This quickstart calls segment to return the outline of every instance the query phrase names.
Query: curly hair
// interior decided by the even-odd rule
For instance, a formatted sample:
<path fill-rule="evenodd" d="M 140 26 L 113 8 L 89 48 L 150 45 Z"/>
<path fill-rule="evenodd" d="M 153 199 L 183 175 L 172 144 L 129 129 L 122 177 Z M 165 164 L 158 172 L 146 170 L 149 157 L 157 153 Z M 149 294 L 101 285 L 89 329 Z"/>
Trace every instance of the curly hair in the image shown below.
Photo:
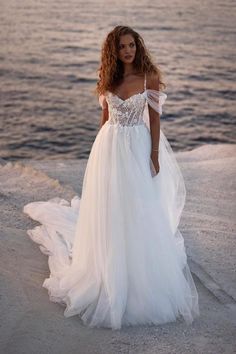
<path fill-rule="evenodd" d="M 162 73 L 160 69 L 152 62 L 151 56 L 145 45 L 142 37 L 134 30 L 130 27 L 126 26 L 117 26 L 110 32 L 109 32 L 102 46 L 101 55 L 101 61 L 100 66 L 98 70 L 99 75 L 99 79 L 97 82 L 95 91 L 97 95 L 104 94 L 108 90 L 112 92 L 114 89 L 122 81 L 124 72 L 123 64 L 119 58 L 118 59 L 119 45 L 120 36 L 128 34 L 132 35 L 135 41 L 136 47 L 136 53 L 135 58 L 133 64 L 136 71 L 140 73 L 146 73 L 155 74 L 158 76 L 159 84 L 160 88 L 165 88 L 166 86 L 164 82 L 162 82 Z"/>

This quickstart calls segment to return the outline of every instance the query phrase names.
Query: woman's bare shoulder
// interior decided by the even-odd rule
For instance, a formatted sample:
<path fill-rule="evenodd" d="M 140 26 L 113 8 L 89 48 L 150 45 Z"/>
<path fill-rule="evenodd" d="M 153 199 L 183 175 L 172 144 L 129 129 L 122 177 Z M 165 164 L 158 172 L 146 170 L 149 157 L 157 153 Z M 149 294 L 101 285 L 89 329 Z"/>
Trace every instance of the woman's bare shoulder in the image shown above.
<path fill-rule="evenodd" d="M 159 90 L 159 78 L 158 74 L 153 72 L 154 73 L 147 73 L 146 76 L 146 88 L 149 89 L 155 90 Z"/>

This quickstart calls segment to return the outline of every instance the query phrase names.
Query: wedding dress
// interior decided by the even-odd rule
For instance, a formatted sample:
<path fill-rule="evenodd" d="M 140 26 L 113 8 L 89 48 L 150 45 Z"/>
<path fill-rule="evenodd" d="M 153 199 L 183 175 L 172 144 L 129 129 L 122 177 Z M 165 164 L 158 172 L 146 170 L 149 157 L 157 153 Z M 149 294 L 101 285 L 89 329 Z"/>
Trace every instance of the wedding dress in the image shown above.
<path fill-rule="evenodd" d="M 76 196 L 69 202 L 60 198 L 30 203 L 24 206 L 24 212 L 41 224 L 33 229 L 27 231 L 32 240 L 40 245 L 41 251 L 48 256 L 50 275 L 42 284 L 49 292 L 50 300 L 61 304 L 66 307 L 64 313 L 66 317 L 79 315 L 85 325 L 92 327 L 104 327 L 118 329 L 125 325 L 150 324 L 161 324 L 174 321 L 180 316 L 189 324 L 199 315 L 198 294 L 187 261 L 184 240 L 178 226 L 180 218 L 185 202 L 186 192 L 183 177 L 172 150 L 162 131 L 160 131 L 159 154 L 160 172 L 156 174 L 150 157 L 151 151 L 151 139 L 148 112 L 148 104 L 160 114 L 167 95 L 160 91 L 146 89 L 146 76 L 143 91 L 124 100 L 110 92 L 100 96 L 98 101 L 102 107 L 107 100 L 109 111 L 109 118 L 100 129 L 92 146 L 84 174 L 81 197 Z"/>

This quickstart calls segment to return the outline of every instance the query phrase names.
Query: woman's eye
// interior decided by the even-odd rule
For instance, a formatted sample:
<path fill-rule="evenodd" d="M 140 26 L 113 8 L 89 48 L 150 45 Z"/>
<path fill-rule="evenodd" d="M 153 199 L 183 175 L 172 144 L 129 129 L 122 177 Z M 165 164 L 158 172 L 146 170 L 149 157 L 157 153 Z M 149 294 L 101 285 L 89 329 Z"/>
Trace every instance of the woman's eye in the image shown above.
<path fill-rule="evenodd" d="M 133 47 L 134 45 L 134 43 L 131 43 L 130 46 Z"/>

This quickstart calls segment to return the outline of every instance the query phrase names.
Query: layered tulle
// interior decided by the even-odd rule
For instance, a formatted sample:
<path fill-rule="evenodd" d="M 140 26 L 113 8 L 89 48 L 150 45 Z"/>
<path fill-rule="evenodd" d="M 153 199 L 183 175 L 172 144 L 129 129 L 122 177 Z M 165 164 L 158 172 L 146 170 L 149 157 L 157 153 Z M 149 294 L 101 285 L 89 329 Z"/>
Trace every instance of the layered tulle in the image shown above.
<path fill-rule="evenodd" d="M 183 237 L 178 228 L 180 217 L 184 206 L 186 194 L 183 178 L 170 146 L 161 130 L 159 151 L 160 173 L 152 177 L 150 167 L 151 138 L 147 125 L 125 126 L 111 124 L 107 120 L 98 133 L 91 150 L 84 175 L 81 197 L 75 196 L 71 203 L 57 198 L 46 202 L 34 202 L 24 206 L 24 212 L 34 219 L 39 221 L 42 225 L 27 231 L 31 238 L 40 245 L 41 249 L 49 258 L 50 277 L 44 281 L 43 286 L 48 289 L 51 300 L 66 305 L 65 316 L 79 315 L 85 324 L 91 327 L 97 326 L 118 329 L 123 325 L 148 324 L 159 324 L 176 320 L 181 314 L 188 324 L 199 314 L 197 291 L 188 266 Z"/>

